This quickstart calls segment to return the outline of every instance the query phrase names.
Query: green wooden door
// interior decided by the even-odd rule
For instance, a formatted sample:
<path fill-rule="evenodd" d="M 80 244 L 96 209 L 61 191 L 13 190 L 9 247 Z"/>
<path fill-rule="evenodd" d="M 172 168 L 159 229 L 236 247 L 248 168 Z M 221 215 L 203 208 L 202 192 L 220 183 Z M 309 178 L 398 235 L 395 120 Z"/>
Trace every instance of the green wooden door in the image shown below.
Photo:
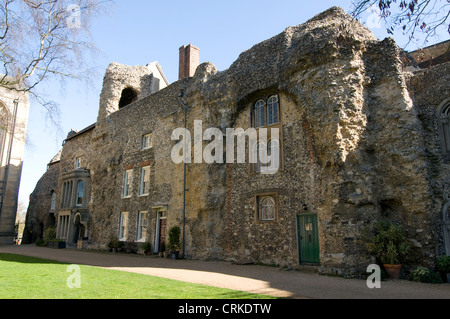
<path fill-rule="evenodd" d="M 299 260 L 300 264 L 305 263 L 320 263 L 320 257 L 318 227 L 318 220 L 316 214 L 303 214 L 297 216 L 298 237 L 299 249 Z"/>

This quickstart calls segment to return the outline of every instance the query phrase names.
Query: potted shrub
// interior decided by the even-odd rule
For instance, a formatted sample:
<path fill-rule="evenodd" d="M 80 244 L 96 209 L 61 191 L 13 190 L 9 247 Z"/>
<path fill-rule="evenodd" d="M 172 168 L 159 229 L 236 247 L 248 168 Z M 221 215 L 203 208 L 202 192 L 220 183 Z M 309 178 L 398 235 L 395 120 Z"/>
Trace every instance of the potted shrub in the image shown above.
<path fill-rule="evenodd" d="M 119 247 L 120 249 L 123 245 L 123 243 L 119 241 L 119 239 L 117 237 L 113 236 L 111 236 L 109 241 L 108 246 L 113 253 L 115 253 L 119 251 Z"/>
<path fill-rule="evenodd" d="M 444 282 L 450 283 L 450 256 L 442 256 L 438 258 L 436 262 L 436 269 L 441 275 Z"/>
<path fill-rule="evenodd" d="M 54 227 L 50 227 L 46 229 L 45 230 L 43 233 L 43 237 L 44 245 L 48 245 L 50 241 L 52 241 L 56 239 L 56 228 Z"/>
<path fill-rule="evenodd" d="M 381 220 L 376 224 L 375 235 L 371 238 L 367 244 L 368 250 L 377 257 L 377 259 L 383 264 L 389 279 L 399 279 L 400 276 L 401 264 L 404 259 L 407 255 L 410 247 L 409 246 L 404 232 L 400 226 L 392 223 L 387 220 Z"/>
<path fill-rule="evenodd" d="M 66 245 L 64 240 L 57 239 L 56 236 L 56 228 L 54 227 L 49 227 L 44 231 L 43 235 L 43 239 L 44 245 L 48 247 L 49 248 L 62 249 L 66 248 Z"/>
<path fill-rule="evenodd" d="M 149 242 L 145 242 L 141 244 L 141 248 L 144 252 L 144 255 L 150 256 L 152 254 L 151 249 L 151 243 Z"/>
<path fill-rule="evenodd" d="M 170 254 L 172 259 L 178 259 L 179 253 L 179 251 L 181 247 L 181 243 L 180 239 L 181 235 L 181 231 L 179 226 L 173 226 L 173 227 L 169 229 L 168 250 L 169 248 Z"/>

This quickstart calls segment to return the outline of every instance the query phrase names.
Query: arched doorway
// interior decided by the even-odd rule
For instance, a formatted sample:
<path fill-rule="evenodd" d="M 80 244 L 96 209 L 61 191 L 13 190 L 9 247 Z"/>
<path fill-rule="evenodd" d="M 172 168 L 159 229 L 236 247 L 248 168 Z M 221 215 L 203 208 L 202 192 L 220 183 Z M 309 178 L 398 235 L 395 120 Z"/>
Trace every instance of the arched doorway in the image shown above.
<path fill-rule="evenodd" d="M 83 213 L 77 213 L 75 216 L 73 224 L 73 232 L 72 243 L 77 245 L 77 248 L 82 249 L 84 246 L 84 244 L 87 240 L 87 229 L 86 218 L 83 219 Z"/>

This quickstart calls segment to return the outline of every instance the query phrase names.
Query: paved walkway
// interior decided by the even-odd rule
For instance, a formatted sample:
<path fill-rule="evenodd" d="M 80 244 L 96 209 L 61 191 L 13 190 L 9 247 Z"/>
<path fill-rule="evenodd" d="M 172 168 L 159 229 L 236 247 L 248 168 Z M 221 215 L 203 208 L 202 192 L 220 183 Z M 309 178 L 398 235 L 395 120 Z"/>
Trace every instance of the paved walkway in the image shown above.
<path fill-rule="evenodd" d="M 0 253 L 8 253 L 31 256 L 73 264 L 87 265 L 162 277 L 188 282 L 197 283 L 219 287 L 289 298 L 340 299 L 450 299 L 450 284 L 437 285 L 418 283 L 403 280 L 389 281 L 383 281 L 380 289 L 367 289 L 366 281 L 357 279 L 346 279 L 319 275 L 314 273 L 299 271 L 287 271 L 274 267 L 251 265 L 238 265 L 225 262 L 210 262 L 187 260 L 174 260 L 133 255 L 104 253 L 67 249 L 63 250 L 50 249 L 33 245 L 24 245 L 22 246 L 0 246 Z"/>

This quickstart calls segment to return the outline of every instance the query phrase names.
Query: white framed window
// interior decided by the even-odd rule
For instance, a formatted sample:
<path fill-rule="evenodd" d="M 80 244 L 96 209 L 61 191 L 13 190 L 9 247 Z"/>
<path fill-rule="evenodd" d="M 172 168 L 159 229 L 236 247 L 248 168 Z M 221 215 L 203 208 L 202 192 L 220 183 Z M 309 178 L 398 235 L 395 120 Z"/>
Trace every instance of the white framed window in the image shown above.
<path fill-rule="evenodd" d="M 55 210 L 56 206 L 56 192 L 54 191 L 52 191 L 51 201 L 51 205 L 50 210 L 53 211 Z"/>
<path fill-rule="evenodd" d="M 79 157 L 78 156 L 75 160 L 75 169 L 77 169 L 81 168 L 81 158 Z"/>
<path fill-rule="evenodd" d="M 268 97 L 263 98 L 256 101 L 252 108 L 251 117 L 251 123 L 254 128 L 258 128 L 262 127 L 269 126 L 279 123 L 280 117 L 280 106 L 279 99 L 278 95 L 275 94 Z"/>
<path fill-rule="evenodd" d="M 141 149 L 143 150 L 148 149 L 152 147 L 152 135 L 151 133 L 149 134 L 143 135 L 141 141 Z"/>
<path fill-rule="evenodd" d="M 123 193 L 123 197 L 126 198 L 131 197 L 132 191 L 133 174 L 133 170 L 126 170 L 125 173 L 124 178 Z"/>
<path fill-rule="evenodd" d="M 270 96 L 267 102 L 267 125 L 270 125 L 278 123 L 278 96 L 276 95 Z"/>
<path fill-rule="evenodd" d="M 150 166 L 144 166 L 146 167 L 141 167 L 140 178 L 140 183 L 139 194 L 140 196 L 144 196 L 149 194 L 150 184 Z"/>
<path fill-rule="evenodd" d="M 256 102 L 254 108 L 254 112 L 255 126 L 256 128 L 265 126 L 265 102 L 264 100 L 260 100 Z"/>
<path fill-rule="evenodd" d="M 260 152 L 266 147 L 265 143 L 261 142 L 257 142 L 259 143 L 255 144 L 255 153 L 254 155 L 256 159 L 256 163 L 253 164 L 253 172 L 256 173 L 260 173 L 261 171 L 261 167 Z"/>
<path fill-rule="evenodd" d="M 262 173 L 267 174 L 279 172 L 281 161 L 280 144 L 280 140 L 275 138 L 271 138 L 267 144 L 261 141 L 255 144 L 254 152 L 253 157 L 256 163 L 252 164 L 251 169 L 250 167 L 252 173 Z M 263 162 L 261 159 L 263 155 L 265 159 Z M 261 154 L 261 152 L 266 152 L 265 154 Z"/>
<path fill-rule="evenodd" d="M 127 240 L 128 230 L 128 212 L 123 212 L 120 214 L 119 229 L 119 240 L 121 241 L 125 241 Z"/>
<path fill-rule="evenodd" d="M 83 206 L 84 197 L 84 193 L 85 183 L 84 181 L 79 181 L 77 185 L 77 193 L 76 202 L 76 206 L 80 207 Z"/>
<path fill-rule="evenodd" d="M 257 197 L 258 213 L 258 219 L 261 221 L 275 221 L 276 219 L 276 209 L 277 211 L 276 202 L 276 198 L 273 196 L 259 196 Z"/>
<path fill-rule="evenodd" d="M 148 217 L 148 212 L 146 211 L 142 211 L 138 213 L 138 228 L 137 237 L 138 241 L 145 241 L 147 237 Z"/>

